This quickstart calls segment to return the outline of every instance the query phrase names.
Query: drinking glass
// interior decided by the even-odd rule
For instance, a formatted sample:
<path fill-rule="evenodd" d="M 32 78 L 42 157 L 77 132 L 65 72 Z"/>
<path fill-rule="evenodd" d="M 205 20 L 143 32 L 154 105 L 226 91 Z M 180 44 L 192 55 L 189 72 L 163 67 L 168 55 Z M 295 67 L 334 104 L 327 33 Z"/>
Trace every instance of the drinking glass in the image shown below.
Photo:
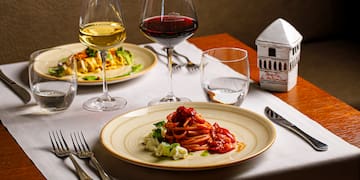
<path fill-rule="evenodd" d="M 190 99 L 183 97 L 176 97 L 173 91 L 172 72 L 172 64 L 173 50 L 176 45 L 190 37 L 197 30 L 198 26 L 198 22 L 194 4 L 192 0 L 144 0 L 144 2 L 139 25 L 140 29 L 146 37 L 161 45 L 166 49 L 168 62 L 169 80 L 169 89 L 167 95 L 164 97 L 157 98 L 149 102 L 149 105 L 172 102 L 186 101 L 190 101 Z"/>
<path fill-rule="evenodd" d="M 73 55 L 71 51 L 66 49 L 58 48 L 51 48 L 47 49 L 44 49 L 33 52 L 30 57 L 30 61 L 28 69 L 29 75 L 29 83 L 31 91 L 37 103 L 40 107 L 49 111 L 61 111 L 67 109 L 71 104 L 76 94 L 77 88 L 77 84 L 76 65 L 72 59 Z"/>
<path fill-rule="evenodd" d="M 246 50 L 237 48 L 214 48 L 203 52 L 201 61 L 200 66 L 200 78 L 202 87 L 206 92 L 208 97 L 211 101 L 226 104 L 236 105 L 240 106 L 248 92 L 250 80 L 250 72 L 249 67 L 248 54 Z"/>
<path fill-rule="evenodd" d="M 127 103 L 126 99 L 119 97 L 113 97 L 109 95 L 106 74 L 106 58 L 108 49 L 118 46 L 126 39 L 126 33 L 120 9 L 120 0 L 83 0 L 82 13 L 81 12 L 79 27 L 80 27 L 79 36 L 80 42 L 89 47 L 98 50 L 100 56 L 102 60 L 102 70 L 103 94 L 99 97 L 95 97 L 88 100 L 83 104 L 83 108 L 90 111 L 108 111 L 117 110 L 123 108 Z"/>

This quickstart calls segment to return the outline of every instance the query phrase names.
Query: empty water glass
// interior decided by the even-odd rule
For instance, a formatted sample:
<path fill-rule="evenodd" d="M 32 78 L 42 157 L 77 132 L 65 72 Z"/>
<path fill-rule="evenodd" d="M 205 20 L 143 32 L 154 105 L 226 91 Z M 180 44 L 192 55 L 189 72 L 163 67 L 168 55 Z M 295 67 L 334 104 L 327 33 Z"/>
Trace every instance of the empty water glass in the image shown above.
<path fill-rule="evenodd" d="M 211 101 L 220 103 L 224 104 L 228 104 L 240 106 L 248 92 L 250 80 L 250 72 L 249 67 L 248 54 L 246 50 L 237 48 L 229 48 L 225 47 L 223 48 L 216 48 L 208 50 L 203 52 L 200 66 L 201 74 L 201 84 L 206 93 Z"/>
<path fill-rule="evenodd" d="M 73 53 L 69 50 L 61 48 L 50 48 L 48 49 L 44 49 L 33 52 L 30 57 L 29 72 L 29 83 L 33 96 L 37 103 L 40 107 L 49 111 L 59 111 L 67 109 L 71 104 L 75 96 L 77 89 L 77 85 L 76 64 L 73 60 Z"/>

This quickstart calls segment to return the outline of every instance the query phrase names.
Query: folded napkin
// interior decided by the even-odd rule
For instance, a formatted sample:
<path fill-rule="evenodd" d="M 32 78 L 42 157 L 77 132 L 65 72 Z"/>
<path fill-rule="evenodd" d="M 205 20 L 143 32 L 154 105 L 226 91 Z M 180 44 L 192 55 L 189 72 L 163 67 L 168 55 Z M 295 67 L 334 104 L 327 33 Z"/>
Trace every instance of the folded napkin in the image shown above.
<path fill-rule="evenodd" d="M 110 112 L 90 112 L 82 109 L 82 103 L 91 97 L 100 96 L 102 86 L 93 86 L 79 87 L 77 96 L 69 109 L 61 113 L 45 114 L 36 106 L 33 99 L 27 106 L 23 104 L 4 84 L 0 83 L 0 87 L 2 94 L 2 104 L 0 108 L 0 118 L 2 122 L 24 151 L 47 179 L 77 179 L 74 173 L 74 169 L 69 159 L 62 160 L 58 158 L 49 151 L 51 148 L 48 134 L 50 130 L 62 129 L 64 135 L 74 131 L 83 131 L 100 161 L 110 174 L 120 179 L 182 179 L 186 178 L 197 179 L 235 179 L 254 178 L 273 173 L 287 173 L 294 169 L 318 165 L 359 157 L 360 149 L 343 140 L 289 105 L 271 94 L 253 85 L 241 107 L 257 113 L 265 117 L 263 113 L 265 106 L 269 106 L 309 134 L 329 145 L 328 152 L 316 152 L 303 140 L 282 127 L 275 125 L 277 132 L 277 137 L 272 147 L 258 157 L 233 167 L 212 170 L 176 173 L 169 171 L 158 170 L 136 166 L 122 161 L 113 157 L 103 149 L 99 141 L 99 135 L 103 126 L 114 117 L 126 112 L 146 106 L 149 101 L 156 97 L 163 96 L 168 92 L 168 71 L 165 65 L 159 62 L 156 67 L 141 77 L 124 82 L 110 85 L 110 95 L 123 97 L 128 100 L 127 106 L 122 110 Z M 206 97 L 200 85 L 199 73 L 190 73 L 184 68 L 179 72 L 175 73 L 173 77 L 175 95 L 188 97 L 193 101 L 206 101 Z M 1 69 L 13 79 L 27 86 L 26 80 L 21 79 L 26 73 L 26 62 L 11 64 L 1 65 Z M 177 46 L 176 50 L 188 56 L 196 63 L 200 62 L 201 50 L 188 42 L 184 42 Z M 96 172 L 83 161 L 78 160 L 92 177 L 96 178 Z M 156 44 L 150 44 L 160 52 L 162 47 Z M 66 137 L 69 143 L 70 138 Z"/>

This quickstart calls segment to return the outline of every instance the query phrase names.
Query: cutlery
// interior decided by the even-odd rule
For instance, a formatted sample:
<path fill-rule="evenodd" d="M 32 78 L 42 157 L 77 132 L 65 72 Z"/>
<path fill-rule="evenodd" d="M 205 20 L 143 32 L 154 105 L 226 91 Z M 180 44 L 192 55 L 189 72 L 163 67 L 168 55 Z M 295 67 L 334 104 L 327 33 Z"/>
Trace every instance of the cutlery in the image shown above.
<path fill-rule="evenodd" d="M 110 180 L 111 178 L 106 173 L 100 164 L 95 157 L 88 144 L 87 143 L 85 138 L 82 132 L 81 133 L 77 132 L 79 133 L 74 133 L 70 134 L 71 138 L 75 151 L 75 155 L 81 159 L 89 159 L 95 166 L 99 173 L 102 180 Z"/>
<path fill-rule="evenodd" d="M 278 114 L 270 108 L 266 106 L 265 111 L 265 115 L 273 122 L 294 132 L 301 137 L 312 146 L 315 150 L 320 151 L 325 151 L 328 149 L 328 145 L 320 141 L 309 135 L 293 124 Z"/>
<path fill-rule="evenodd" d="M 186 56 L 177 52 L 178 51 L 173 50 L 174 55 L 183 57 L 187 62 L 185 66 L 188 70 L 188 71 L 193 72 L 198 71 L 200 67 L 199 65 L 194 63 Z"/>
<path fill-rule="evenodd" d="M 158 56 L 158 57 L 163 57 L 167 59 L 167 56 L 163 54 L 159 53 L 152 47 L 148 45 L 145 45 L 144 48 L 146 48 L 150 50 Z M 175 71 L 177 71 L 181 69 L 181 65 L 178 64 L 174 62 L 172 62 L 172 69 Z M 158 59 L 165 64 L 167 64 L 160 60 L 160 58 Z"/>
<path fill-rule="evenodd" d="M 31 100 L 31 96 L 27 90 L 19 85 L 15 82 L 9 78 L 3 73 L 1 69 L 0 70 L 0 78 L 17 96 L 26 104 Z"/>
<path fill-rule="evenodd" d="M 76 169 L 77 175 L 79 176 L 80 180 L 90 180 L 92 179 L 81 167 L 74 158 L 73 155 L 69 149 L 69 148 L 65 140 L 61 131 L 53 131 L 50 133 L 49 131 L 49 135 L 50 139 L 53 149 L 54 154 L 58 157 L 61 158 L 70 157 L 71 160 L 73 164 Z"/>

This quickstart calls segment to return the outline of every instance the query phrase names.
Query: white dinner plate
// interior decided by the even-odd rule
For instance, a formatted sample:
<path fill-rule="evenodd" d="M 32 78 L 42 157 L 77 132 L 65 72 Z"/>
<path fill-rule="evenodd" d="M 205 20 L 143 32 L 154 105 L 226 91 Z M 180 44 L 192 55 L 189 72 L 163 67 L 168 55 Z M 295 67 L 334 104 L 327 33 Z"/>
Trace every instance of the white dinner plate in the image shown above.
<path fill-rule="evenodd" d="M 188 103 L 172 103 L 146 107 L 126 113 L 115 118 L 108 122 L 103 128 L 100 136 L 101 142 L 105 148 L 114 156 L 120 159 L 136 165 L 158 169 L 175 170 L 198 170 L 211 169 L 235 165 L 254 157 L 266 151 L 273 143 L 276 137 L 276 132 L 272 123 L 267 119 L 253 112 L 233 106 L 213 103 L 197 102 L 190 102 Z M 236 137 L 238 141 L 245 143 L 245 148 L 239 152 L 235 150 L 222 154 L 211 154 L 207 156 L 201 156 L 201 151 L 192 153 L 185 159 L 177 160 L 173 160 L 169 158 L 161 158 L 154 156 L 152 152 L 144 151 L 143 139 L 154 128 L 153 124 L 160 121 L 165 121 L 168 114 L 175 111 L 180 104 L 186 107 L 192 107 L 208 121 L 212 124 L 216 122 L 222 127 L 229 129 Z"/>
<path fill-rule="evenodd" d="M 133 55 L 134 60 L 134 64 L 142 64 L 143 68 L 138 72 L 129 74 L 124 76 L 124 74 L 128 73 L 130 68 L 129 66 L 126 70 L 121 68 L 112 70 L 106 70 L 107 75 L 107 79 L 108 84 L 111 84 L 120 82 L 135 78 L 145 74 L 155 66 L 157 62 L 157 58 L 155 54 L 149 50 L 141 47 L 137 45 L 128 43 L 123 43 L 121 46 L 125 49 L 130 51 Z M 45 63 L 37 63 L 35 70 L 40 74 L 48 78 L 57 79 L 57 77 L 49 75 L 48 72 L 49 67 L 55 67 L 59 60 L 52 58 L 46 58 L 52 55 L 50 54 L 45 54 L 38 57 L 39 61 L 43 61 Z M 78 76 L 78 85 L 102 85 L 102 80 L 84 80 L 83 78 L 84 76 L 95 75 L 101 77 L 101 73 L 97 73 L 91 74 L 89 73 L 82 76 Z M 86 47 L 80 43 L 72 43 L 74 44 L 69 44 L 58 46 L 58 47 L 70 50 L 74 53 L 77 53 L 85 49 Z"/>

